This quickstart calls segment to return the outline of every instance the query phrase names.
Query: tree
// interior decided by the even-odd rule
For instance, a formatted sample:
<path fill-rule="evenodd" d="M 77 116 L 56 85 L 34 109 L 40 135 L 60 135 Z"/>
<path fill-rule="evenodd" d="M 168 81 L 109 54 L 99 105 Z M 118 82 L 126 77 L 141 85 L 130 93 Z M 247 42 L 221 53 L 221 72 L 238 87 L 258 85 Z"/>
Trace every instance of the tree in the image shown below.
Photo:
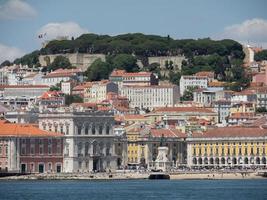
<path fill-rule="evenodd" d="M 11 65 L 11 62 L 9 60 L 5 60 L 5 61 L 1 63 L 0 67 L 9 66 Z"/>
<path fill-rule="evenodd" d="M 260 107 L 256 109 L 256 112 L 261 113 L 266 113 L 267 111 L 267 109 L 264 107 Z"/>
<path fill-rule="evenodd" d="M 134 72 L 139 70 L 137 63 L 137 59 L 133 56 L 128 54 L 117 54 L 112 60 L 113 69 L 114 68 L 119 69 L 123 69 L 127 71 L 128 72 Z"/>
<path fill-rule="evenodd" d="M 258 52 L 255 54 L 254 59 L 257 61 L 267 60 L 267 49 L 264 50 L 259 52 Z"/>
<path fill-rule="evenodd" d="M 174 73 L 176 72 L 170 71 L 169 74 L 169 78 L 170 82 L 174 84 L 179 85 L 180 83 L 181 74 L 178 72 Z"/>
<path fill-rule="evenodd" d="M 14 64 L 18 64 L 27 65 L 30 67 L 33 67 L 40 66 L 39 59 L 40 52 L 41 51 L 37 50 L 35 51 L 34 51 L 21 57 L 22 58 L 18 58 L 14 60 Z"/>
<path fill-rule="evenodd" d="M 154 72 L 158 70 L 157 69 L 161 66 L 160 65 L 159 63 L 152 63 L 148 65 L 147 68 L 150 72 Z"/>
<path fill-rule="evenodd" d="M 57 56 L 48 68 L 48 71 L 54 71 L 54 70 L 62 68 L 63 69 L 67 69 L 72 68 L 71 64 L 68 58 L 67 58 L 63 56 Z"/>
<path fill-rule="evenodd" d="M 68 106 L 73 103 L 82 103 L 83 102 L 83 98 L 78 95 L 65 95 L 65 104 Z"/>
<path fill-rule="evenodd" d="M 113 68 L 112 67 L 109 63 L 105 62 L 104 63 L 101 59 L 97 59 L 89 66 L 85 72 L 85 75 L 89 81 L 98 81 L 103 79 L 107 79 L 109 76 L 109 75 Z"/>
<path fill-rule="evenodd" d="M 60 86 L 56 85 L 57 86 L 51 86 L 49 90 L 52 91 L 60 91 Z"/>
<path fill-rule="evenodd" d="M 183 96 L 181 98 L 182 101 L 192 101 L 193 99 L 193 92 L 199 87 L 193 86 L 195 87 L 190 87 L 186 90 L 184 92 Z"/>

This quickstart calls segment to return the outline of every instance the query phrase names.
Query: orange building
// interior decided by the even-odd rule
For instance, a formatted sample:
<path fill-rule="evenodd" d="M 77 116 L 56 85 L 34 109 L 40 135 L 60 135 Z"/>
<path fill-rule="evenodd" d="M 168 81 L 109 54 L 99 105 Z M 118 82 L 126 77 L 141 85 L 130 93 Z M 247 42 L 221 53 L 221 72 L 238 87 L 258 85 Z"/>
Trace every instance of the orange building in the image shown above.
<path fill-rule="evenodd" d="M 62 134 L 60 133 L 51 132 L 42 130 L 31 124 L 16 124 L 1 120 L 0 123 L 0 171 L 18 172 L 27 173 L 62 172 L 63 154 L 63 141 Z"/>

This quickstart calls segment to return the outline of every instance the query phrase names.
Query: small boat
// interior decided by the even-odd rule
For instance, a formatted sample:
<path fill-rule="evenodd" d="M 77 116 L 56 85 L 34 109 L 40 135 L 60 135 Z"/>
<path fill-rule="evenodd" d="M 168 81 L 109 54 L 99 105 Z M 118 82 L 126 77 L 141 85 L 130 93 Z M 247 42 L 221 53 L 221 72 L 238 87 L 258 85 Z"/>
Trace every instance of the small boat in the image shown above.
<path fill-rule="evenodd" d="M 148 178 L 149 179 L 153 180 L 156 179 L 164 179 L 169 180 L 170 179 L 170 175 L 165 173 L 159 172 L 157 173 L 151 173 Z"/>

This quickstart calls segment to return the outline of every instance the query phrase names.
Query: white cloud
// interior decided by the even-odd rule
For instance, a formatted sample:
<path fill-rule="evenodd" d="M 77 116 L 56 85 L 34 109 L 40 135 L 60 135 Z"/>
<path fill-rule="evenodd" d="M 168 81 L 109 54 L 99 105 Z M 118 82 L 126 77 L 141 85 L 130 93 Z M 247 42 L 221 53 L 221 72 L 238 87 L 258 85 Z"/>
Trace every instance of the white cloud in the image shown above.
<path fill-rule="evenodd" d="M 62 37 L 66 36 L 70 39 L 72 37 L 77 37 L 84 33 L 87 33 L 88 31 L 87 29 L 80 27 L 80 25 L 74 22 L 65 22 L 61 23 L 49 23 L 40 28 L 37 32 L 38 35 L 43 35 L 43 39 L 48 40 L 55 39 L 58 37 Z"/>
<path fill-rule="evenodd" d="M 223 32 L 216 37 L 218 39 L 228 38 L 236 40 L 244 44 L 248 44 L 252 45 L 261 46 L 265 48 L 267 48 L 267 20 L 256 18 L 248 20 L 247 20 L 240 24 L 236 24 L 231 26 L 226 27 Z"/>
<path fill-rule="evenodd" d="M 0 63 L 1 63 L 6 60 L 8 60 L 12 62 L 13 62 L 13 60 L 22 56 L 25 54 L 23 51 L 15 47 L 5 46 L 7 45 L 1 44 L 0 45 Z"/>
<path fill-rule="evenodd" d="M 21 0 L 8 0 L 5 4 L 1 5 L 0 6 L 0 19 L 17 19 L 35 17 L 37 14 L 37 12 L 32 6 L 25 2 Z"/>

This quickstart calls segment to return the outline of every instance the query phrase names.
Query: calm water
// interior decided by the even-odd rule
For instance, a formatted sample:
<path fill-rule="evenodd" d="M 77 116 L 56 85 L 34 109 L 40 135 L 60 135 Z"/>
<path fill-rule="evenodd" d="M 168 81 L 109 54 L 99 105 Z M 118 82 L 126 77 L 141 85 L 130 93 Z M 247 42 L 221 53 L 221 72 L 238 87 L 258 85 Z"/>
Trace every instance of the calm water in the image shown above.
<path fill-rule="evenodd" d="M 49 200 L 56 200 L 60 199 L 69 200 L 97 200 L 119 200 L 124 199 L 131 200 L 136 199 L 140 200 L 149 199 L 159 200 L 186 199 L 195 199 L 199 200 L 203 199 L 208 200 L 208 199 L 227 200 L 234 199 L 245 200 L 249 199 L 262 200 L 267 200 L 267 179 L 265 180 L 192 180 L 157 180 L 142 180 L 134 181 L 130 180 L 126 181 L 0 181 L 0 200 L 38 200 L 42 199 Z"/>

